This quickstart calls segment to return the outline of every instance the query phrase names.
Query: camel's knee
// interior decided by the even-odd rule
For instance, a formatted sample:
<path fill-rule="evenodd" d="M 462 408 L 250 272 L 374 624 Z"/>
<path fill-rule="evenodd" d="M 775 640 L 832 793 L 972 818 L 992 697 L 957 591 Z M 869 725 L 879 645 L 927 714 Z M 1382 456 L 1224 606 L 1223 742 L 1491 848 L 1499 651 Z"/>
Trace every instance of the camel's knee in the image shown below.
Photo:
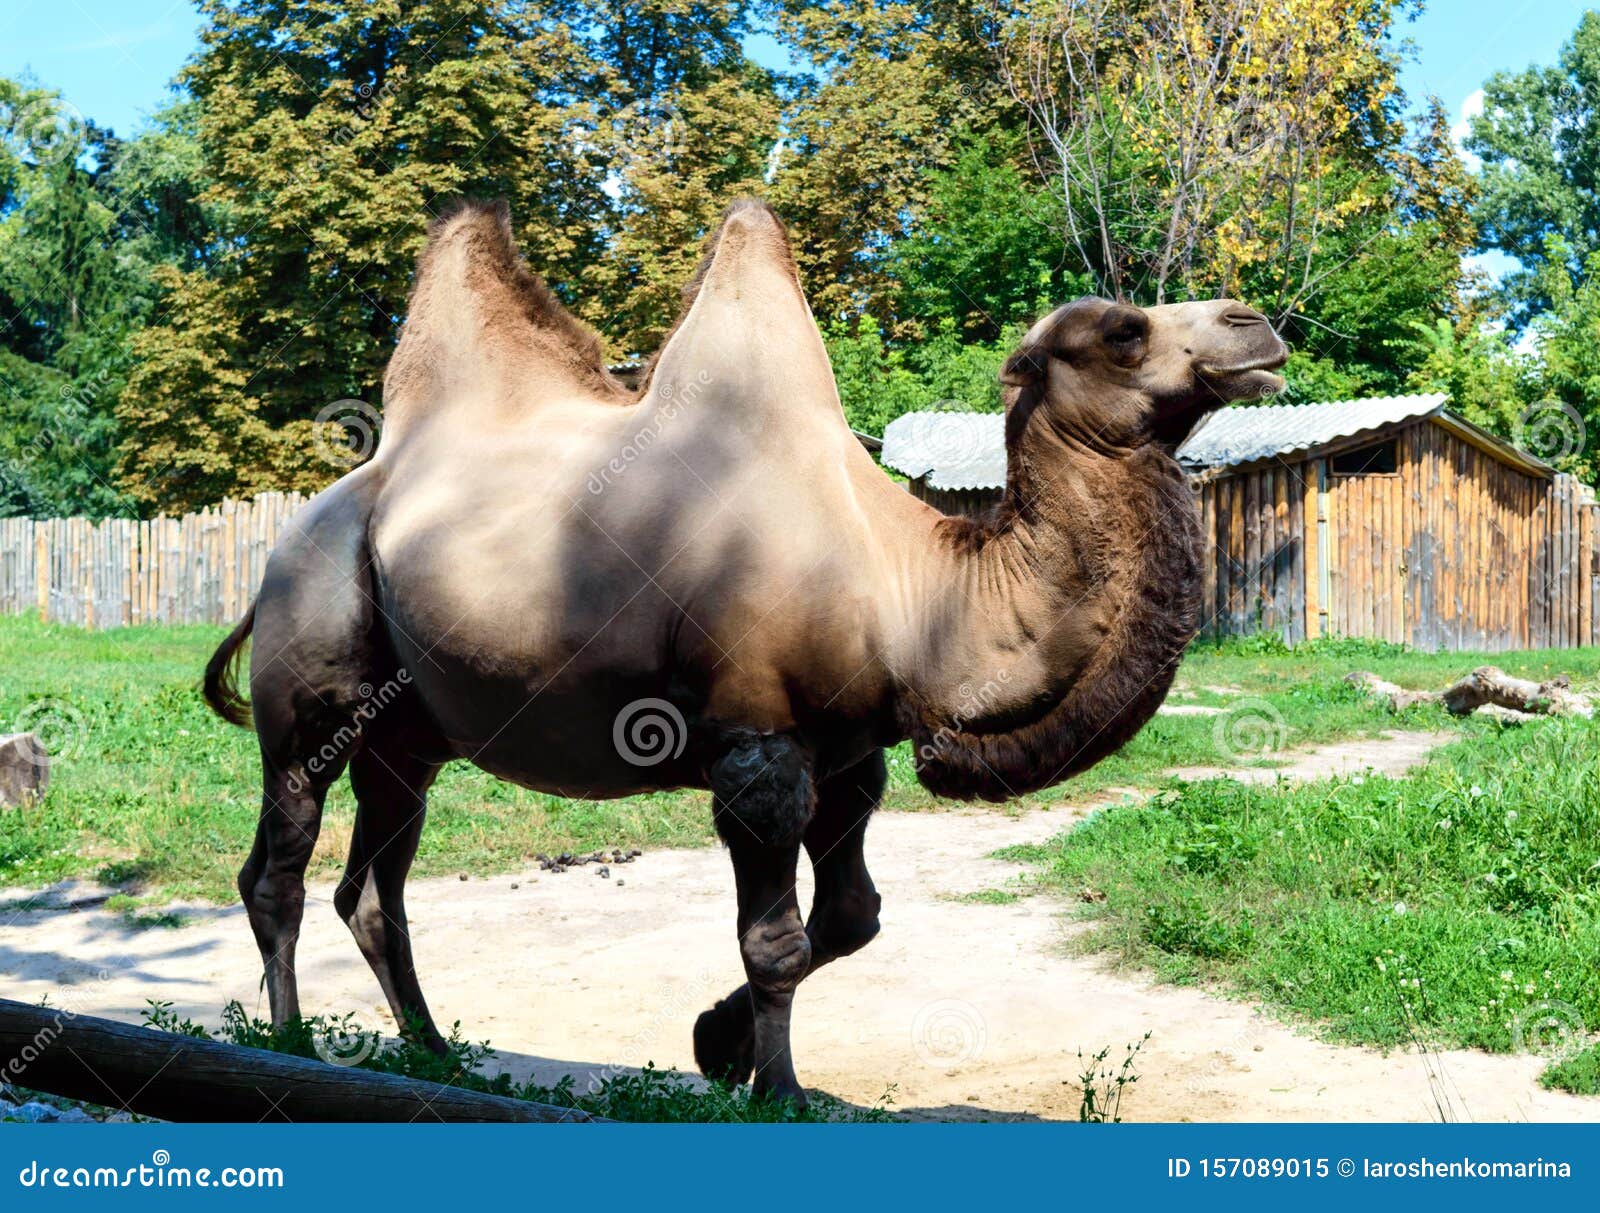
<path fill-rule="evenodd" d="M 750 985 L 758 994 L 770 996 L 791 994 L 804 978 L 811 967 L 812 944 L 797 914 L 773 921 L 757 922 L 743 932 L 740 939 L 741 955 Z"/>
<path fill-rule="evenodd" d="M 366 881 L 353 878 L 347 873 L 341 880 L 335 892 L 333 900 L 335 911 L 359 942 L 371 936 L 380 925 L 382 916 L 374 898 L 365 897 Z"/>
<path fill-rule="evenodd" d="M 795 846 L 802 838 L 815 810 L 816 797 L 809 756 L 793 737 L 782 734 L 759 734 L 751 732 L 738 736 L 707 772 L 714 797 L 715 824 L 721 837 L 732 845 L 752 843 L 773 847 Z"/>
<path fill-rule="evenodd" d="M 238 882 L 242 901 L 251 920 L 277 929 L 298 924 L 304 908 L 305 891 L 303 878 L 296 874 L 283 872 L 271 872 L 253 873 L 248 866 L 241 871 Z"/>

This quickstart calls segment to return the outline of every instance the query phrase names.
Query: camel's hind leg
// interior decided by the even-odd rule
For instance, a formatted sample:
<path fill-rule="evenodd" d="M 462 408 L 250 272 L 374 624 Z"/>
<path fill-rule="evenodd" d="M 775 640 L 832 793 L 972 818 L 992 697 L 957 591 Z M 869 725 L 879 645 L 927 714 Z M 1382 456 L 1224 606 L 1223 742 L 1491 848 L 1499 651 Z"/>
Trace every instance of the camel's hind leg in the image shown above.
<path fill-rule="evenodd" d="M 374 681 L 372 600 L 365 532 L 370 477 L 350 477 L 312 502 L 296 518 L 269 558 L 255 605 L 251 657 L 251 708 L 263 761 L 264 803 L 254 846 L 239 876 L 239 889 L 263 958 L 273 1021 L 277 1026 L 300 1014 L 293 960 L 304 906 L 304 873 L 315 846 L 324 796 L 363 741 L 363 707 Z"/>
<path fill-rule="evenodd" d="M 446 1045 L 427 1007 L 416 975 L 403 896 L 406 877 L 413 860 L 425 820 L 426 794 L 440 767 L 395 746 L 375 742 L 351 760 L 350 775 L 358 804 L 348 864 L 335 896 L 335 907 L 348 926 L 377 977 L 402 1032 L 410 1019 L 418 1021 L 424 1045 L 443 1054 Z"/>
<path fill-rule="evenodd" d="M 804 834 L 804 844 L 813 865 L 816 892 L 805 929 L 811 948 L 807 975 L 831 961 L 857 951 L 878 934 L 880 900 L 864 860 L 864 838 L 869 817 L 881 799 L 887 778 L 883 752 L 878 750 L 854 766 L 822 780 L 817 787 L 816 812 Z M 693 1030 L 696 1061 L 704 1074 L 736 1083 L 749 1080 L 756 1064 L 755 1011 L 750 986 L 745 984 L 699 1017 Z"/>
<path fill-rule="evenodd" d="M 263 803 L 254 845 L 238 876 L 238 887 L 262 957 L 273 1025 L 278 1026 L 300 1015 L 295 969 L 295 953 L 304 907 L 304 873 L 316 843 L 327 784 L 311 782 L 299 764 L 284 769 L 269 762 L 265 763 Z"/>

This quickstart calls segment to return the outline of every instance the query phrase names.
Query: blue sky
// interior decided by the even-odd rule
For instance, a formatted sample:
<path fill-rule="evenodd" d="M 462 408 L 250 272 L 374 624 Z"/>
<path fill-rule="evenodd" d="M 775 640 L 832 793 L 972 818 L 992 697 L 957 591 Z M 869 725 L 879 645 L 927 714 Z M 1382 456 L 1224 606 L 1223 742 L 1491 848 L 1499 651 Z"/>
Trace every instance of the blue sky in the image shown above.
<path fill-rule="evenodd" d="M 195 46 L 198 17 L 191 0 L 0 0 L 0 75 L 32 74 L 39 83 L 55 87 L 83 114 L 122 133 L 131 133 L 144 116 L 165 102 L 169 80 Z M 1594 0 L 1431 0 L 1424 17 L 1403 29 L 1418 45 L 1419 59 L 1405 69 L 1404 84 L 1410 94 L 1438 93 L 1456 118 L 1491 71 L 1550 61 L 1584 9 L 1595 6 Z M 758 58 L 772 62 L 778 51 L 770 39 L 758 39 L 751 49 Z"/>

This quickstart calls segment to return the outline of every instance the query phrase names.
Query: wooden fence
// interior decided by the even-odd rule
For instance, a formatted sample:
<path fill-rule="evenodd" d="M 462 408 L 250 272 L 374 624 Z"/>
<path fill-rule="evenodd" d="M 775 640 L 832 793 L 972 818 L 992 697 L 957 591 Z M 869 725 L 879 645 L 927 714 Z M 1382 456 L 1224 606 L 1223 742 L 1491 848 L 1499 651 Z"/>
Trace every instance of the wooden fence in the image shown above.
<path fill-rule="evenodd" d="M 194 514 L 145 520 L 115 519 L 0 519 L 0 614 L 37 613 L 41 619 L 95 629 L 145 623 L 230 623 L 242 615 L 258 588 L 267 559 L 284 525 L 307 500 L 298 493 L 266 493 L 249 500 L 228 500 Z"/>

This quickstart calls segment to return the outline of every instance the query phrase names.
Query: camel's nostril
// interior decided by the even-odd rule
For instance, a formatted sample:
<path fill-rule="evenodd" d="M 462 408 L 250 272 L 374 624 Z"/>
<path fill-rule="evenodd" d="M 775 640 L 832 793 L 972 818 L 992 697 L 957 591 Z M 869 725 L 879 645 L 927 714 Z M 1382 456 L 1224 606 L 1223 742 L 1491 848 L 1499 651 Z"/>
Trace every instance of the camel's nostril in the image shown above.
<path fill-rule="evenodd" d="M 1244 306 L 1235 306 L 1224 312 L 1222 319 L 1226 324 L 1241 326 L 1261 324 L 1267 324 L 1268 320 L 1264 315 Z"/>

